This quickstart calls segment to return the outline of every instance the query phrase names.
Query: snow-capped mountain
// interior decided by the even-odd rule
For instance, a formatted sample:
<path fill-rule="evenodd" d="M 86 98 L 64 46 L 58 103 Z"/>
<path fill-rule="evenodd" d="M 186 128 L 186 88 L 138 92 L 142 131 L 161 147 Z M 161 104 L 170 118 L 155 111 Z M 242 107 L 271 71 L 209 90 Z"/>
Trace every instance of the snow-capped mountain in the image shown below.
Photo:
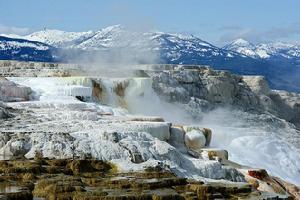
<path fill-rule="evenodd" d="M 188 57 L 190 63 L 196 63 L 199 61 L 199 57 L 204 57 L 208 59 L 216 57 L 221 57 L 229 59 L 236 57 L 248 57 L 256 59 L 263 59 L 268 60 L 277 59 L 296 60 L 300 61 L 300 45 L 290 44 L 281 42 L 267 43 L 262 43 L 255 45 L 243 39 L 238 39 L 223 47 L 224 48 L 219 48 L 194 36 L 190 35 L 173 34 L 158 32 L 135 32 L 126 30 L 122 25 L 113 25 L 98 31 L 76 32 L 69 32 L 57 30 L 48 30 L 48 29 L 36 32 L 24 36 L 10 35 L 2 35 L 4 36 L 40 42 L 58 48 L 95 51 L 96 50 L 105 50 L 113 48 L 122 48 L 133 47 L 143 49 L 150 49 L 161 52 L 161 57 L 167 61 L 179 63 L 186 63 L 185 57 Z"/>
<path fill-rule="evenodd" d="M 122 42 L 129 42 L 127 41 L 117 41 L 120 37 L 124 38 L 126 33 L 127 35 L 130 31 L 125 31 L 121 25 L 113 25 L 98 31 L 76 32 L 68 32 L 59 30 L 51 29 L 47 29 L 29 34 L 24 36 L 14 35 L 3 35 L 3 36 L 34 41 L 41 42 L 52 46 L 58 48 L 70 49 L 93 50 L 101 50 L 105 48 L 116 47 L 120 47 L 122 44 Z"/>
<path fill-rule="evenodd" d="M 130 34 L 135 34 L 124 30 L 120 25 L 114 25 L 116 26 L 111 26 L 100 30 L 95 32 L 93 32 L 93 36 L 88 38 L 85 40 L 83 40 L 79 43 L 74 42 L 70 47 L 70 48 L 74 48 L 86 50 L 101 50 L 109 48 L 126 46 L 127 43 L 133 42 L 132 39 L 134 37 L 129 37 L 125 38 L 126 36 L 125 34 L 129 35 Z M 123 40 L 120 38 L 124 38 Z"/>
<path fill-rule="evenodd" d="M 209 61 L 217 58 L 232 59 L 235 57 L 241 57 L 241 54 L 230 51 L 221 49 L 213 45 L 194 36 L 190 36 L 178 34 L 154 33 L 151 34 L 151 39 L 157 43 L 161 52 L 161 57 L 170 63 L 189 64 L 196 64 L 200 57 L 203 61 L 205 60 Z M 208 64 L 210 63 L 205 63 Z"/>
<path fill-rule="evenodd" d="M 172 60 L 178 60 L 178 54 L 195 53 L 196 51 L 198 56 L 223 56 L 232 57 L 237 56 L 240 54 L 224 50 L 219 48 L 192 35 L 172 34 L 157 32 L 135 32 L 129 31 L 120 25 L 115 25 L 97 31 L 77 32 L 68 32 L 57 30 L 46 30 L 35 32 L 29 35 L 23 36 L 13 36 L 17 38 L 41 42 L 58 48 L 76 49 L 85 50 L 100 50 L 112 48 L 129 47 L 146 48 L 150 48 L 153 50 L 167 50 L 168 54 L 165 55 Z"/>
<path fill-rule="evenodd" d="M 98 31 L 76 32 L 69 32 L 57 30 L 46 30 L 35 32 L 29 35 L 21 36 L 10 36 L 14 38 L 1 37 L 9 40 L 23 43 L 12 47 L 7 44 L 15 44 L 10 42 L 1 45 L 2 50 L 0 59 L 12 59 L 34 61 L 68 61 L 73 62 L 74 58 L 78 61 L 105 60 L 105 62 L 126 62 L 131 63 L 134 59 L 134 63 L 158 63 L 181 64 L 195 64 L 210 65 L 216 69 L 229 70 L 235 73 L 253 75 L 265 75 L 273 88 L 284 89 L 294 91 L 300 91 L 300 82 L 295 78 L 288 78 L 300 74 L 299 64 L 300 66 L 300 46 L 283 43 L 268 43 L 255 45 L 242 39 L 237 40 L 229 44 L 222 48 L 215 46 L 192 35 L 175 34 L 159 32 L 144 32 L 130 31 L 120 25 L 116 25 L 105 28 Z"/>
<path fill-rule="evenodd" d="M 17 39 L 0 36 L 0 59 L 2 60 L 7 59 L 5 60 L 10 60 L 39 61 L 45 62 L 50 61 L 55 61 L 57 57 L 55 51 L 57 50 L 51 46 L 40 42 L 36 42 L 22 39 Z"/>
<path fill-rule="evenodd" d="M 94 31 L 82 32 L 68 32 L 57 30 L 42 30 L 44 31 L 39 31 L 23 37 L 25 39 L 29 40 L 42 42 L 55 47 L 62 48 L 70 46 L 83 41 L 94 35 Z"/>
<path fill-rule="evenodd" d="M 277 59 L 282 58 L 280 59 L 285 59 L 296 60 L 300 61 L 300 45 L 283 42 L 261 43 L 255 45 L 243 39 L 238 39 L 225 46 L 224 45 L 223 49 L 234 51 L 251 57 L 254 58 L 269 59 L 267 60 Z"/>
<path fill-rule="evenodd" d="M 269 56 L 263 52 L 261 52 L 257 51 L 256 46 L 253 44 L 243 39 L 238 39 L 223 47 L 223 49 L 229 50 L 240 53 L 253 58 L 265 58 Z"/>
<path fill-rule="evenodd" d="M 113 25 L 98 31 L 76 32 L 68 32 L 57 30 L 46 30 L 35 32 L 29 35 L 23 36 L 13 36 L 16 38 L 40 42 L 50 45 L 57 48 L 62 48 L 72 50 L 94 51 L 103 50 L 109 50 L 113 48 L 135 48 L 150 51 L 159 52 L 162 62 L 189 64 L 214 64 L 213 60 L 231 60 L 235 58 L 243 59 L 263 57 L 263 53 L 256 52 L 256 47 L 250 43 L 244 40 L 238 40 L 229 45 L 224 48 L 219 48 L 192 35 L 173 34 L 158 32 L 135 32 L 127 30 L 120 25 Z"/>
<path fill-rule="evenodd" d="M 18 36 L 24 39 L 29 39 L 45 43 L 53 46 L 57 48 L 62 48 L 70 50 L 91 51 L 97 51 L 117 49 L 125 49 L 125 51 L 135 49 L 134 53 L 141 51 L 154 52 L 159 54 L 159 62 L 179 64 L 202 64 L 215 65 L 215 61 L 222 62 L 237 59 L 246 60 L 250 58 L 239 53 L 217 47 L 192 35 L 173 34 L 158 32 L 135 32 L 127 30 L 120 25 L 115 25 L 97 31 L 79 32 L 80 33 L 72 32 L 67 32 L 56 30 L 47 30 L 36 32 L 26 36 Z"/>

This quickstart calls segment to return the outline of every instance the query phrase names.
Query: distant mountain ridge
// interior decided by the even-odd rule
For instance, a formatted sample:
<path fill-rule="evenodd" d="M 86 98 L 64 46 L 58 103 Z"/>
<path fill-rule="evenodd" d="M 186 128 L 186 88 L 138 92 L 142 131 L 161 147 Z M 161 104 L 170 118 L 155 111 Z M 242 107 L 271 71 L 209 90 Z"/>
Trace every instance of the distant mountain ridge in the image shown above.
<path fill-rule="evenodd" d="M 58 61 L 59 59 L 57 55 L 56 54 L 57 49 L 49 45 L 40 42 L 30 41 L 23 39 L 10 38 L 2 36 L 0 36 L 0 59 L 3 60 L 11 60 L 32 61 L 49 62 Z"/>
<path fill-rule="evenodd" d="M 269 60 L 275 59 L 278 60 L 278 59 L 289 60 L 294 63 L 300 65 L 300 44 L 292 44 L 284 42 L 261 43 L 255 45 L 243 39 L 238 39 L 225 46 L 224 45 L 223 49 L 234 51 L 245 55 L 254 58 L 259 58 Z"/>
<path fill-rule="evenodd" d="M 151 63 L 155 62 L 175 64 L 202 64 L 209 65 L 216 69 L 222 69 L 229 70 L 235 73 L 251 75 L 265 75 L 273 88 L 282 89 L 293 91 L 300 92 L 300 80 L 297 79 L 300 73 L 300 47 L 296 45 L 281 43 L 260 44 L 255 45 L 245 40 L 239 39 L 221 48 L 215 46 L 192 35 L 172 34 L 160 32 L 140 32 L 130 31 L 119 25 L 115 25 L 97 31 L 77 32 L 68 32 L 57 30 L 46 30 L 35 32 L 29 35 L 21 36 L 1 37 L 0 46 L 0 59 L 26 60 L 52 62 L 71 61 L 75 58 L 83 61 L 87 58 L 91 57 L 95 54 L 102 59 L 103 57 L 107 61 L 120 62 L 124 60 L 130 62 L 134 58 L 139 63 Z"/>

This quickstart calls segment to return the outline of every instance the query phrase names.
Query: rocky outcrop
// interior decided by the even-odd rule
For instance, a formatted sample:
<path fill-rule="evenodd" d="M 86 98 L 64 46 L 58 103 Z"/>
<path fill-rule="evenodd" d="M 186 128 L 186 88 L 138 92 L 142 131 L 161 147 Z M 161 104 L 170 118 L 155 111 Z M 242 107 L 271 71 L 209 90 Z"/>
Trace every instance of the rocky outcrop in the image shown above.
<path fill-rule="evenodd" d="M 170 102 L 178 102 L 190 105 L 195 103 L 204 111 L 212 108 L 216 106 L 222 106 L 226 105 L 237 106 L 246 110 L 259 109 L 259 100 L 257 96 L 243 81 L 241 77 L 224 71 L 216 71 L 207 67 L 195 66 L 179 66 L 172 66 L 172 70 L 155 71 L 149 72 L 153 79 L 153 89 L 160 95 Z"/>
<path fill-rule="evenodd" d="M 23 86 L 18 85 L 6 79 L 7 78 L 0 77 L 0 101 L 12 102 L 13 101 L 25 101 L 30 99 L 30 94 L 32 93 L 31 88 Z"/>
<path fill-rule="evenodd" d="M 82 66 L 75 64 L 52 63 L 40 62 L 24 62 L 9 60 L 0 60 L 0 76 L 9 77 L 37 77 L 35 76 L 44 77 L 57 76 L 61 77 L 65 77 L 73 75 L 74 76 L 84 73 L 80 70 Z"/>
<path fill-rule="evenodd" d="M 196 151 L 198 151 L 205 147 L 206 139 L 204 135 L 201 131 L 197 130 L 193 130 L 188 132 L 185 134 L 185 143 L 187 147 L 191 150 Z"/>
<path fill-rule="evenodd" d="M 196 126 L 184 126 L 182 127 L 183 129 L 185 134 L 184 138 L 185 144 L 191 155 L 195 156 L 195 154 L 199 154 L 202 150 L 205 147 L 209 146 L 212 137 L 212 133 L 210 129 L 198 127 Z"/>
<path fill-rule="evenodd" d="M 14 116 L 13 115 L 13 114 L 8 111 L 8 107 L 2 102 L 0 100 L 0 119 L 6 119 Z"/>
<path fill-rule="evenodd" d="M 300 94 L 292 93 L 284 91 L 272 91 L 270 95 L 269 95 L 272 101 L 272 105 L 271 103 L 272 108 L 271 112 L 272 112 L 281 118 L 282 118 L 294 124 L 300 129 Z"/>
<path fill-rule="evenodd" d="M 267 82 L 264 77 L 258 76 L 244 76 L 243 79 L 254 93 L 258 96 L 262 105 L 265 110 L 295 125 L 300 129 L 300 94 L 283 91 L 275 90 L 270 90 Z"/>
<path fill-rule="evenodd" d="M 273 178 L 284 188 L 284 190 L 288 192 L 293 198 L 297 200 L 300 199 L 300 187 L 296 185 L 289 183 L 279 178 L 275 178 L 277 177 Z"/>
<path fill-rule="evenodd" d="M 205 141 L 204 146 L 209 146 L 210 143 L 212 138 L 212 131 L 210 129 L 197 126 L 184 126 L 182 127 L 186 134 L 187 133 L 188 133 L 192 131 L 197 131 L 202 133 L 200 134 L 203 134 L 205 138 Z"/>
<path fill-rule="evenodd" d="M 300 129 L 300 96 L 299 94 L 283 91 L 271 90 L 265 78 L 261 76 L 239 76 L 223 71 L 216 71 L 204 66 L 160 65 L 162 66 L 151 66 L 150 69 L 155 69 L 147 72 L 153 79 L 152 86 L 155 92 L 169 102 L 178 102 L 184 105 L 186 110 L 194 117 L 201 116 L 201 111 L 204 112 L 211 110 L 218 107 L 228 106 L 245 111 L 253 111 L 257 113 L 270 113 L 295 125 Z"/>
<path fill-rule="evenodd" d="M 242 76 L 243 80 L 251 89 L 255 94 L 262 95 L 269 95 L 271 91 L 268 84 L 267 80 L 262 76 Z"/>
<path fill-rule="evenodd" d="M 142 199 L 177 199 L 181 200 L 196 199 L 234 199 L 238 198 L 253 199 L 261 199 L 272 198 L 280 200 L 289 199 L 289 195 L 279 195 L 275 193 L 266 194 L 260 192 L 250 184 L 246 183 L 235 183 L 223 181 L 205 183 L 201 181 L 190 180 L 177 177 L 169 171 L 158 168 L 146 168 L 141 171 L 135 172 L 120 173 L 115 165 L 99 160 L 84 159 L 79 160 L 65 159 L 36 159 L 33 160 L 0 161 L 0 168 L 1 175 L 0 180 L 3 184 L 1 186 L 0 195 L 8 199 L 30 199 L 35 198 L 58 199 Z M 8 192 L 1 193 L 4 189 Z"/>

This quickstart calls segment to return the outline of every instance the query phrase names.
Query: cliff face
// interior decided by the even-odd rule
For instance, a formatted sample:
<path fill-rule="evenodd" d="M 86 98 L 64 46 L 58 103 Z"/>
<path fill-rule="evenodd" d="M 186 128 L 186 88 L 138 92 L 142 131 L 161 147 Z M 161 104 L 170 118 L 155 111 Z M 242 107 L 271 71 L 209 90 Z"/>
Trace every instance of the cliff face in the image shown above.
<path fill-rule="evenodd" d="M 278 116 L 296 125 L 299 130 L 300 128 L 300 95 L 296 93 L 292 93 L 284 91 L 272 91 L 270 95 L 268 96 L 271 98 L 272 102 L 271 107 L 273 108 L 269 109 Z"/>
<path fill-rule="evenodd" d="M 27 101 L 30 99 L 31 89 L 28 87 L 18 85 L 4 78 L 0 77 L 0 101 L 12 102 L 15 101 Z"/>
<path fill-rule="evenodd" d="M 162 70 L 167 67 L 160 66 L 160 70 L 149 71 L 148 74 L 152 77 L 153 81 L 152 87 L 159 95 L 169 102 L 176 102 L 184 104 L 191 108 L 197 108 L 203 111 L 211 110 L 220 107 L 228 106 L 245 111 L 260 113 L 270 113 L 277 117 L 285 120 L 291 123 L 300 129 L 299 122 L 300 124 L 300 95 L 296 93 L 292 93 L 284 91 L 272 90 L 270 89 L 267 81 L 261 76 L 243 76 L 235 75 L 225 71 L 217 71 L 207 67 L 191 66 L 183 66 L 173 65 L 170 70 Z"/>
<path fill-rule="evenodd" d="M 1 102 L 0 103 L 0 120 L 2 119 L 6 119 L 12 117 L 14 116 L 9 112 L 9 110 L 5 104 Z"/>
<path fill-rule="evenodd" d="M 295 125 L 299 130 L 300 128 L 300 94 L 296 93 L 289 92 L 277 90 L 270 90 L 267 82 L 264 77 L 258 76 L 249 76 L 247 77 L 243 77 L 243 79 L 250 88 L 260 99 L 260 103 L 263 107 L 265 111 L 269 112 L 280 118 L 284 119 L 289 122 Z"/>
<path fill-rule="evenodd" d="M 0 60 L 0 76 L 7 77 L 33 77 L 40 76 L 45 77 L 58 76 L 62 77 L 66 76 L 75 75 L 79 73 L 80 69 L 80 65 L 74 64 L 53 63 L 39 62 L 23 62 L 8 60 Z"/>
<path fill-rule="evenodd" d="M 174 102 L 187 103 L 191 103 L 191 101 L 199 101 L 211 108 L 219 106 L 230 106 L 242 107 L 249 110 L 254 109 L 258 110 L 260 108 L 258 96 L 253 92 L 243 80 L 242 77 L 235 75 L 225 71 L 215 71 L 208 67 L 190 66 L 175 66 L 173 70 L 150 73 L 153 78 L 153 87 L 155 91 L 164 97 L 169 101 Z"/>

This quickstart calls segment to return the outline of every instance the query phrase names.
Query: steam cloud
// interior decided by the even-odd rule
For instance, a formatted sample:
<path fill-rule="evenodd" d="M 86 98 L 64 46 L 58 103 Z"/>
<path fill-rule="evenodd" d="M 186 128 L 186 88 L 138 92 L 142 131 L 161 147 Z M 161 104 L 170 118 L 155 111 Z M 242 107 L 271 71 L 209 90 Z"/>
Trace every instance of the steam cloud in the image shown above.
<path fill-rule="evenodd" d="M 221 148 L 229 151 L 229 159 L 238 163 L 253 167 L 267 169 L 271 175 L 277 176 L 296 184 L 300 184 L 300 152 L 295 145 L 300 143 L 294 136 L 300 134 L 293 126 L 281 120 L 270 119 L 264 115 L 253 114 L 227 107 L 218 108 L 208 112 L 199 112 L 200 116 L 196 119 L 189 113 L 185 109 L 182 105 L 169 103 L 159 98 L 151 88 L 143 88 L 146 94 L 142 96 L 134 95 L 130 92 L 130 97 L 126 97 L 132 112 L 142 114 L 158 116 L 162 116 L 166 120 L 176 124 L 198 125 L 212 129 L 213 135 L 211 145 L 212 148 Z M 292 142 L 289 138 L 297 140 Z"/>
<path fill-rule="evenodd" d="M 84 51 L 78 50 L 63 50 L 62 52 L 58 52 L 69 62 L 79 64 L 84 68 L 82 69 L 90 74 L 99 74 L 99 72 L 110 71 L 120 71 L 132 70 L 132 66 L 143 64 L 149 64 L 160 63 L 160 53 L 158 49 L 158 43 L 154 40 L 151 39 L 150 33 L 144 33 L 136 31 L 131 31 L 118 26 L 116 31 L 114 30 L 107 35 L 104 41 L 102 37 L 102 47 L 101 49 L 97 43 L 94 48 L 90 47 Z M 95 38 L 100 41 L 101 38 Z"/>

